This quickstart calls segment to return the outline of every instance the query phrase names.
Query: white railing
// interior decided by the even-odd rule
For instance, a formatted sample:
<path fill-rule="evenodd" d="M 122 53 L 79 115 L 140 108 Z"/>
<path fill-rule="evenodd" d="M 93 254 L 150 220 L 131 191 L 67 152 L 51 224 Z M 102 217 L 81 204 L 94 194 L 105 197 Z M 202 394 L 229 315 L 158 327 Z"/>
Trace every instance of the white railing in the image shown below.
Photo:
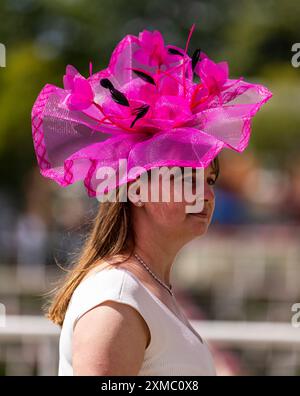
<path fill-rule="evenodd" d="M 229 345 L 242 345 L 249 342 L 253 345 L 271 345 L 278 348 L 290 345 L 300 348 L 300 327 L 293 327 L 290 323 L 274 322 L 250 322 L 190 320 L 191 325 L 207 340 L 211 342 L 216 342 Z M 53 340 L 57 341 L 60 333 L 60 328 L 52 323 L 44 317 L 36 316 L 7 316 L 5 326 L 0 328 L 0 342 L 15 341 L 28 339 L 29 340 Z"/>
<path fill-rule="evenodd" d="M 211 342 L 216 342 L 229 345 L 242 345 L 249 342 L 253 345 L 271 345 L 279 348 L 288 345 L 293 345 L 300 348 L 300 327 L 293 327 L 290 323 L 274 322 L 250 322 L 190 320 L 191 325 L 207 340 Z M 35 340 L 39 341 L 48 339 L 57 341 L 60 333 L 60 328 L 52 323 L 44 317 L 36 316 L 7 316 L 5 326 L 0 328 L 0 343 L 3 342 L 23 340 Z"/>
<path fill-rule="evenodd" d="M 201 335 L 210 342 L 225 344 L 229 346 L 238 345 L 242 346 L 251 343 L 252 346 L 262 346 L 276 348 L 286 348 L 286 346 L 292 346 L 300 349 L 300 328 L 294 327 L 289 323 L 273 322 L 245 322 L 223 321 L 191 321 L 190 322 Z"/>
<path fill-rule="evenodd" d="M 294 327 L 289 323 L 251 322 L 207 321 L 200 321 L 190 320 L 191 324 L 207 342 L 213 344 L 228 348 L 237 346 L 241 348 L 254 348 L 291 349 L 300 351 L 300 328 Z M 57 375 L 58 347 L 60 328 L 52 323 L 44 317 L 36 316 L 7 316 L 5 322 L 5 326 L 0 328 L 0 345 L 7 345 L 15 343 L 19 343 L 23 346 L 34 346 L 36 349 L 35 355 L 38 375 Z"/>

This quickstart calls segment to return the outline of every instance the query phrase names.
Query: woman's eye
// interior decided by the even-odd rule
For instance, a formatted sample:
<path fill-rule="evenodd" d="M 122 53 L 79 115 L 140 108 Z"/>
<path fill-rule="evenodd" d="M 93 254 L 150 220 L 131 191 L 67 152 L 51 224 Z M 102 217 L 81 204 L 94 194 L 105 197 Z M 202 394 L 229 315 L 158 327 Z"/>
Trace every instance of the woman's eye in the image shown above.
<path fill-rule="evenodd" d="M 216 179 L 210 178 L 207 179 L 209 185 L 214 185 L 216 183 Z"/>

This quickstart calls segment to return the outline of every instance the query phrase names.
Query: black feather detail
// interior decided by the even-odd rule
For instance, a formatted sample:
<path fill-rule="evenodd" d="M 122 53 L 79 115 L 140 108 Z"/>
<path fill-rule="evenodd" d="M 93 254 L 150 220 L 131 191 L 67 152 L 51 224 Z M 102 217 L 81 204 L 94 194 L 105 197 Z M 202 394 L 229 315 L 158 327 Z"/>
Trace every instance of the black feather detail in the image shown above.
<path fill-rule="evenodd" d="M 133 110 L 133 114 L 137 114 L 136 118 L 133 120 L 130 126 L 130 128 L 132 128 L 137 120 L 143 117 L 148 111 L 150 107 L 150 105 L 144 104 L 143 105 Z"/>
<path fill-rule="evenodd" d="M 121 92 L 115 89 L 112 92 L 111 90 L 112 99 L 117 103 L 121 105 L 129 107 L 130 106 L 128 101 L 125 95 Z"/>
<path fill-rule="evenodd" d="M 192 56 L 192 68 L 193 72 L 196 66 L 200 56 L 201 50 L 200 48 L 197 48 L 194 52 Z"/>
<path fill-rule="evenodd" d="M 170 54 L 183 56 L 185 55 L 176 49 L 172 48 L 168 48 L 168 51 Z"/>
<path fill-rule="evenodd" d="M 106 78 L 104 78 L 100 80 L 100 82 L 101 86 L 107 89 L 113 90 L 114 88 L 114 87 L 110 80 Z"/>
<path fill-rule="evenodd" d="M 113 100 L 117 103 L 121 105 L 129 107 L 130 106 L 128 101 L 125 95 L 121 92 L 114 88 L 114 87 L 110 80 L 106 78 L 102 79 L 100 81 L 101 86 L 107 89 L 109 89 Z"/>
<path fill-rule="evenodd" d="M 134 73 L 135 73 L 141 78 L 147 82 L 152 83 L 150 84 L 156 85 L 156 84 L 153 78 L 148 74 L 144 72 L 140 71 L 136 69 L 132 69 Z"/>

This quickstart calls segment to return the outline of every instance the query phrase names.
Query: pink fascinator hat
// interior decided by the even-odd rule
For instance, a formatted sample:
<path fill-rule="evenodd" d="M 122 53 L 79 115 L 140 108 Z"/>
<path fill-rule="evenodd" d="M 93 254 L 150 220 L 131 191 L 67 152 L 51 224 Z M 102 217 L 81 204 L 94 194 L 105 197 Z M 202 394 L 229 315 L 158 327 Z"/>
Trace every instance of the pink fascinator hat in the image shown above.
<path fill-rule="evenodd" d="M 63 80 L 64 89 L 50 84 L 45 85 L 35 101 L 32 111 L 32 128 L 34 147 L 41 174 L 56 181 L 60 186 L 66 186 L 82 180 L 90 198 L 97 196 L 97 186 L 104 180 L 98 177 L 97 172 L 101 167 L 111 167 L 118 176 L 114 188 L 136 178 L 131 170 L 141 167 L 145 170 L 162 166 L 207 167 L 224 147 L 242 152 L 248 144 L 251 132 L 251 120 L 261 106 L 271 98 L 272 93 L 264 86 L 247 82 L 242 78 L 230 79 L 227 62 L 216 63 L 198 48 L 189 57 L 188 52 L 189 42 L 195 26 L 191 28 L 184 49 L 171 45 L 166 45 L 160 32 L 143 30 L 138 36 L 126 35 L 118 44 L 112 54 L 107 68 L 93 74 L 91 63 L 89 77 L 85 78 L 72 66 L 68 65 Z M 127 172 L 120 172 L 120 159 L 126 160 Z"/>

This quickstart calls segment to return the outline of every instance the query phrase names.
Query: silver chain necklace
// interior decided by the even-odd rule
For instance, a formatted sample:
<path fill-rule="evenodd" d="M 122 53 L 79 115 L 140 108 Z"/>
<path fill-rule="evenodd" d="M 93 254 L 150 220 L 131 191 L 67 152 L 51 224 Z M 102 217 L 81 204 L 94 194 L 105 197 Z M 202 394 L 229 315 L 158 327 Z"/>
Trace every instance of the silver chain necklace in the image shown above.
<path fill-rule="evenodd" d="M 174 294 L 172 290 L 172 285 L 169 287 L 156 276 L 146 264 L 135 252 L 134 255 L 136 258 L 146 269 L 152 276 L 155 280 L 159 282 L 162 286 L 166 288 L 171 295 L 174 296 Z"/>

